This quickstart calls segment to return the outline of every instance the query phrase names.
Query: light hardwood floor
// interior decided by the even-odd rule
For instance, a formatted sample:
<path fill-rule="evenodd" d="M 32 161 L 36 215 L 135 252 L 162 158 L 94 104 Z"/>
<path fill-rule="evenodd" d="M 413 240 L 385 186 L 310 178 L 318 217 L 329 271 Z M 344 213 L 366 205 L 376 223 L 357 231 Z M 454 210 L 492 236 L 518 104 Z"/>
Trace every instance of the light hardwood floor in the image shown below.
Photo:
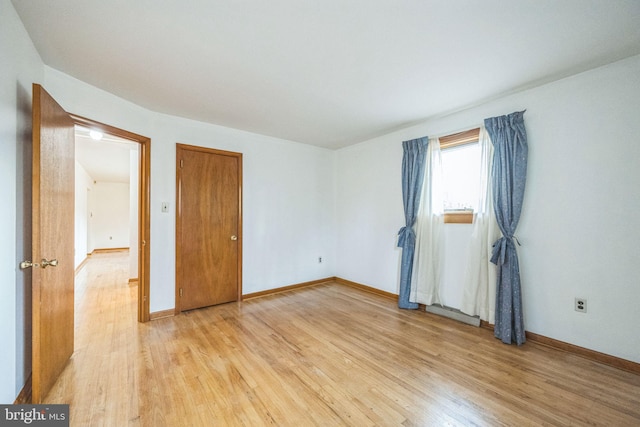
<path fill-rule="evenodd" d="M 421 312 L 399 310 L 390 299 L 338 284 L 327 284 L 189 312 L 139 325 L 136 320 L 136 288 L 127 283 L 127 253 L 96 254 L 77 276 L 76 295 L 76 346 L 72 360 L 46 399 L 47 403 L 70 403 L 72 426 L 259 426 L 266 425 L 289 426 L 405 426 L 478 425 L 482 426 L 575 425 L 640 426 L 640 376 L 533 343 L 520 347 L 504 345 L 493 337 L 491 332 Z"/>

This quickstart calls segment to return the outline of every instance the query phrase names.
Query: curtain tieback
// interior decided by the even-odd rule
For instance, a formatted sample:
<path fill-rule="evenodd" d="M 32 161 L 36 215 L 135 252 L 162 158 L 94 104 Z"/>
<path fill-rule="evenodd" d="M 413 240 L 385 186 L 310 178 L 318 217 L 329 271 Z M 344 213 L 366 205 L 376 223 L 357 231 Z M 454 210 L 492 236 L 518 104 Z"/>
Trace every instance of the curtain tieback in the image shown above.
<path fill-rule="evenodd" d="M 400 229 L 398 235 L 399 237 L 397 247 L 401 247 L 404 248 L 406 243 L 411 244 L 412 241 L 415 246 L 416 235 L 412 227 L 405 226 Z"/>
<path fill-rule="evenodd" d="M 514 236 L 503 236 L 495 242 L 492 246 L 492 256 L 490 260 L 492 263 L 498 265 L 498 264 L 503 265 L 506 259 L 507 245 L 514 245 L 513 241 L 515 241 L 520 247 L 521 245 L 518 239 Z"/>

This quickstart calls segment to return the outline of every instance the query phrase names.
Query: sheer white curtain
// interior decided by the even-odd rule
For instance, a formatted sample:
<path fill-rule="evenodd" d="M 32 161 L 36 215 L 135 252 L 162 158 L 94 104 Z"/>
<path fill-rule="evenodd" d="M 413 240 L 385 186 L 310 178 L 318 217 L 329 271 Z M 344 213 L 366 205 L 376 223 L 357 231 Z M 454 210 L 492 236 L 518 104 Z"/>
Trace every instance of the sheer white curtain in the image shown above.
<path fill-rule="evenodd" d="M 442 195 L 442 175 L 440 149 L 440 144 L 438 138 L 430 138 L 427 150 L 424 183 L 423 183 L 420 206 L 416 222 L 416 240 L 413 271 L 411 283 L 410 301 L 427 305 L 442 304 L 440 296 L 440 278 L 442 267 L 444 212 L 444 205 Z"/>
<path fill-rule="evenodd" d="M 473 316 L 478 315 L 481 319 L 491 323 L 495 323 L 496 287 L 496 266 L 490 262 L 492 250 L 492 245 L 500 236 L 500 231 L 497 224 L 493 207 L 490 175 L 493 156 L 493 146 L 486 130 L 483 125 L 480 129 L 479 142 L 481 149 L 480 199 L 474 221 L 474 225 L 471 239 L 468 249 L 468 262 L 466 267 L 461 312 Z"/>

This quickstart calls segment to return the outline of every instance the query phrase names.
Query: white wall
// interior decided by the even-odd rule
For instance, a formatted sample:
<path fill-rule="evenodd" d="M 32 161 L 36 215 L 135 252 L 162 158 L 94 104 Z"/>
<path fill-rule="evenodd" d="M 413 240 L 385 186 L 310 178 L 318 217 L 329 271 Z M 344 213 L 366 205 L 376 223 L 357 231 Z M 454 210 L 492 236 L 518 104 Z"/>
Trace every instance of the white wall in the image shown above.
<path fill-rule="evenodd" d="M 10 2 L 0 0 L 0 79 L 0 180 L 3 184 L 0 188 L 0 224 L 0 296 L 0 369 L 0 403 L 12 403 L 23 385 L 30 370 L 31 310 L 28 304 L 30 297 L 31 274 L 29 270 L 23 272 L 17 268 L 19 262 L 31 256 L 30 213 L 31 113 L 32 83 L 42 81 L 43 75 L 42 62 Z"/>
<path fill-rule="evenodd" d="M 152 137 L 152 204 L 151 208 L 152 242 L 151 262 L 152 288 L 152 311 L 173 307 L 175 267 L 175 142 L 243 153 L 243 293 L 247 294 L 267 289 L 333 276 L 333 165 L 333 151 L 169 116 L 158 115 L 157 138 Z M 162 200 L 170 203 L 170 214 L 160 213 Z M 156 305 L 159 297 L 164 296 L 163 306 Z M 318 256 L 323 256 L 323 264 L 318 263 Z"/>
<path fill-rule="evenodd" d="M 334 276 L 334 196 L 333 151 L 180 118 L 163 115 L 149 111 L 45 66 L 45 87 L 67 111 L 134 132 L 151 138 L 151 229 L 150 308 L 152 312 L 174 308 L 175 279 L 175 146 L 177 142 L 239 152 L 243 153 L 243 294 Z M 170 202 L 170 213 L 161 213 L 161 202 Z M 323 264 L 318 263 L 318 256 L 323 256 Z"/>
<path fill-rule="evenodd" d="M 129 210 L 130 192 L 128 183 L 104 182 L 97 181 L 93 186 L 90 198 L 89 205 L 91 213 L 90 224 L 91 239 L 95 249 L 125 248 L 129 248 L 129 236 L 130 214 Z"/>
<path fill-rule="evenodd" d="M 88 193 L 93 186 L 93 181 L 84 168 L 76 160 L 75 165 L 75 200 L 74 239 L 75 243 L 74 248 L 75 252 L 74 261 L 74 268 L 77 268 L 86 258 L 91 251 L 88 244 L 89 234 L 89 198 Z"/>
<path fill-rule="evenodd" d="M 129 193 L 129 245 L 130 249 L 129 260 L 129 279 L 138 279 L 138 228 L 138 207 L 139 200 L 138 196 L 139 192 L 139 149 L 130 150 L 130 170 Z"/>
<path fill-rule="evenodd" d="M 484 118 L 526 109 L 525 122 L 529 139 L 529 164 L 523 213 L 517 235 L 523 246 L 519 247 L 524 299 L 525 326 L 529 331 L 640 363 L 640 342 L 637 329 L 640 319 L 637 303 L 640 298 L 640 225 L 636 215 L 640 210 L 640 119 L 640 55 L 613 64 L 440 118 L 338 151 L 336 162 L 338 184 L 336 195 L 338 237 L 336 275 L 390 292 L 397 292 L 400 251 L 395 247 L 397 230 L 404 224 L 400 182 L 402 152 L 401 141 L 427 135 L 442 135 L 479 125 Z M 588 298 L 588 314 L 574 312 L 574 297 Z"/>
<path fill-rule="evenodd" d="M 31 82 L 41 82 L 66 110 L 146 136 L 151 137 L 151 312 L 174 307 L 175 239 L 175 142 L 239 151 L 244 154 L 244 294 L 335 275 L 391 292 L 397 292 L 399 251 L 396 247 L 396 233 L 403 223 L 400 177 L 402 151 L 400 141 L 426 135 L 442 135 L 480 124 L 484 118 L 527 108 L 525 118 L 531 146 L 525 208 L 518 231 L 525 303 L 525 319 L 527 330 L 640 363 L 640 344 L 636 337 L 640 314 L 635 305 L 640 298 L 638 250 L 640 231 L 636 217 L 640 202 L 639 134 L 640 56 L 434 120 L 336 152 L 226 128 L 154 113 L 43 65 L 10 2 L 0 3 L 0 151 L 0 196 L 5 202 L 0 207 L 0 274 L 5 285 L 0 288 L 0 379 L 0 403 L 12 403 L 30 371 L 29 355 L 29 274 L 17 270 L 17 264 L 31 249 L 22 243 L 28 241 L 28 173 L 31 118 Z M 589 314 L 579 314 L 573 310 L 573 296 L 589 299 Z M 162 201 L 170 202 L 170 213 L 159 212 Z"/>
<path fill-rule="evenodd" d="M 131 150 L 130 161 L 131 185 L 127 183 L 94 183 L 93 179 L 79 162 L 75 161 L 75 268 L 79 266 L 94 249 L 101 249 L 131 247 L 131 253 L 129 266 L 130 278 L 137 278 L 138 216 L 138 149 Z"/>
<path fill-rule="evenodd" d="M 383 137 L 337 151 L 336 166 L 336 223 L 337 227 L 336 240 L 336 276 L 380 289 L 388 292 L 397 293 L 401 250 L 397 248 L 397 234 L 404 222 L 401 182 L 402 137 L 392 135 L 388 137 Z"/>

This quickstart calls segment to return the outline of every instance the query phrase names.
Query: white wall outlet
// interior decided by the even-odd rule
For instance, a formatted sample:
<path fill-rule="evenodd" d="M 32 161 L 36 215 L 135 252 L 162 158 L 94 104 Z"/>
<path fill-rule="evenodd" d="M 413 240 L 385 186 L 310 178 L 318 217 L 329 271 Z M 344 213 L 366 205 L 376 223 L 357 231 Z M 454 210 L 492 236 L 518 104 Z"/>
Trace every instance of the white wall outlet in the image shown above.
<path fill-rule="evenodd" d="M 319 257 L 318 258 L 318 263 L 322 263 L 322 261 L 323 261 L 321 256 Z"/>
<path fill-rule="evenodd" d="M 575 311 L 583 313 L 587 313 L 587 300 L 583 298 L 575 298 Z"/>
<path fill-rule="evenodd" d="M 162 202 L 161 209 L 162 212 L 164 213 L 168 213 L 169 211 L 169 203 L 167 202 Z"/>

